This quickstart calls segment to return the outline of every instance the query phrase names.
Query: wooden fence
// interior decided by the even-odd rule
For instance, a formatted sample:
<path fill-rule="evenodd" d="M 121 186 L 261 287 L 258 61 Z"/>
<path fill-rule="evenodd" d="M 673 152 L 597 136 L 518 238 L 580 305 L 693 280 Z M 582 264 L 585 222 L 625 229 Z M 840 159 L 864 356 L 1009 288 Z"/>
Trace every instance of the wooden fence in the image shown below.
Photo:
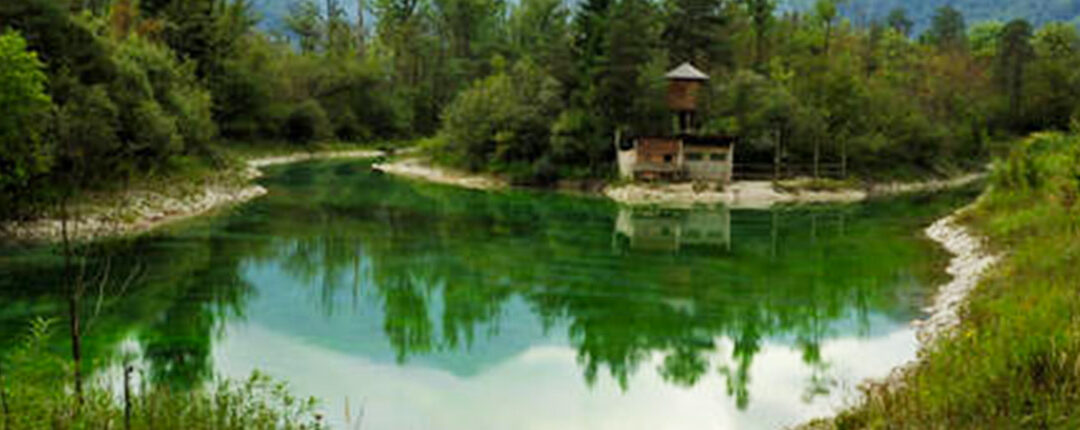
<path fill-rule="evenodd" d="M 773 180 L 776 173 L 773 163 L 735 163 L 733 175 L 735 180 Z M 800 177 L 815 177 L 814 163 L 782 163 L 779 170 L 780 179 L 790 179 Z M 843 163 L 818 163 L 818 177 L 833 179 L 845 179 Z"/>

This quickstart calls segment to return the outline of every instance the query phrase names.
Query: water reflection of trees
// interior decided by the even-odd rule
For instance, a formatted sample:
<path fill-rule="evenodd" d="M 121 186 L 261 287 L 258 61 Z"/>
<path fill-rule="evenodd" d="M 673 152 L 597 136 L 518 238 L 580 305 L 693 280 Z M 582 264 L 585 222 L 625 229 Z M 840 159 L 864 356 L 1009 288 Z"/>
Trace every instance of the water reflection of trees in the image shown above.
<path fill-rule="evenodd" d="M 374 290 L 385 313 L 384 332 L 401 359 L 470 344 L 481 330 L 497 329 L 502 308 L 511 297 L 522 297 L 549 328 L 564 323 L 589 383 L 604 369 L 625 388 L 631 375 L 656 352 L 663 355 L 660 374 L 673 384 L 692 385 L 715 368 L 727 378 L 729 391 L 741 407 L 748 403 L 749 370 L 765 339 L 788 338 L 816 375 L 808 383 L 808 397 L 828 387 L 820 350 L 822 341 L 838 334 L 841 321 L 858 321 L 851 335 L 867 332 L 871 312 L 904 321 L 912 317 L 923 280 L 932 271 L 924 255 L 929 248 L 913 237 L 914 220 L 927 219 L 953 204 L 945 199 L 916 199 L 840 209 L 780 210 L 769 212 L 669 212 L 661 223 L 680 234 L 678 252 L 635 252 L 633 235 L 621 240 L 623 218 L 614 207 L 600 201 L 547 195 L 492 195 L 420 185 L 410 186 L 348 172 L 343 183 L 340 171 L 305 172 L 311 183 L 293 189 L 304 197 L 277 195 L 264 202 L 276 216 L 259 227 L 274 238 L 277 254 L 268 256 L 304 283 L 318 288 L 329 309 L 338 290 L 363 285 Z M 731 339 L 730 359 L 718 358 L 717 338 Z M 718 222 L 730 223 L 730 228 L 715 228 Z M 350 180 L 354 186 L 334 187 Z"/>
<path fill-rule="evenodd" d="M 136 282 L 131 285 L 103 282 L 101 290 L 91 291 L 81 313 L 85 316 L 84 354 L 91 359 L 88 367 L 101 367 L 115 360 L 129 359 L 117 355 L 118 345 L 133 337 L 138 342 L 148 381 L 181 389 L 198 386 L 213 374 L 210 352 L 212 337 L 226 315 L 238 315 L 251 294 L 251 286 L 241 279 L 237 270 L 237 259 L 244 254 L 229 248 L 235 243 L 207 234 L 179 238 L 147 236 L 135 239 L 121 239 L 98 244 L 90 266 L 109 264 L 112 278 L 124 279 L 138 271 Z M 0 355 L 12 348 L 24 333 L 27 320 L 38 317 L 62 319 L 64 314 L 61 262 L 50 256 L 48 249 L 34 249 L 32 258 L 5 260 L 0 269 L 5 275 L 0 283 L 0 301 L 8 311 L 0 316 Z M 63 351 L 66 338 L 57 335 L 57 351 Z M 91 267 L 90 272 L 104 272 Z"/>
<path fill-rule="evenodd" d="M 677 252 L 639 250 L 620 245 L 618 208 L 603 202 L 555 195 L 488 194 L 399 182 L 367 174 L 362 166 L 305 164 L 271 178 L 272 195 L 225 218 L 118 245 L 123 258 L 145 262 L 147 279 L 111 303 L 104 322 L 89 334 L 101 354 L 129 333 L 137 333 L 154 380 L 182 387 L 195 384 L 211 375 L 210 346 L 225 317 L 240 314 L 256 289 L 243 276 L 251 264 L 275 265 L 307 289 L 327 314 L 350 311 L 342 299 L 377 300 L 383 315 L 382 331 L 400 361 L 436 352 L 461 350 L 498 331 L 510 300 L 520 298 L 547 329 L 565 327 L 587 382 L 592 383 L 604 371 L 626 388 L 631 375 L 656 354 L 662 355 L 659 373 L 670 383 L 691 386 L 713 371 L 726 377 L 729 392 L 743 408 L 749 402 L 749 369 L 767 339 L 782 339 L 802 351 L 803 361 L 823 375 L 821 341 L 838 334 L 837 322 L 855 319 L 857 332 L 869 330 L 868 317 L 872 312 L 903 320 L 910 318 L 920 283 L 933 269 L 925 265 L 927 248 L 913 238 L 911 221 L 939 213 L 950 203 L 942 200 L 889 202 L 844 209 L 842 218 L 836 209 L 673 213 L 674 218 L 704 223 L 704 236 L 724 239 L 681 244 Z M 19 294 L 22 302 L 46 303 L 50 300 L 8 286 L 0 294 Z M 828 384 L 809 380 L 808 396 Z M 721 351 L 717 339 L 730 339 L 731 350 Z M 719 219 L 731 225 L 726 229 L 711 229 Z M 42 280 L 41 273 L 25 272 L 26 279 Z"/>

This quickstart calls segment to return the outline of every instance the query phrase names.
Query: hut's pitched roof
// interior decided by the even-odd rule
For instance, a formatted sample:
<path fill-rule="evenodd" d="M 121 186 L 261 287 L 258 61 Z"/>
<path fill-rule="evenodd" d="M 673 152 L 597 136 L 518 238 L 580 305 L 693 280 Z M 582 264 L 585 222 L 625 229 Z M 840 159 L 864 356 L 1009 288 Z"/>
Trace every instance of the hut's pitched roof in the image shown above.
<path fill-rule="evenodd" d="M 693 66 L 690 63 L 684 62 L 676 68 L 672 70 L 665 75 L 666 79 L 681 80 L 708 80 L 709 76 L 704 73 Z"/>

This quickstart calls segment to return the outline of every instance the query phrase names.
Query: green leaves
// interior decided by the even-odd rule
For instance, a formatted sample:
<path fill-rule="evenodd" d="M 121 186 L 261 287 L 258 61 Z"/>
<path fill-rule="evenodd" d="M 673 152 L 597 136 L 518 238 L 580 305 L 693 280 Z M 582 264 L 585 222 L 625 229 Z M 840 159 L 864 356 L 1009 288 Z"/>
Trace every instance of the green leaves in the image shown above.
<path fill-rule="evenodd" d="M 0 35 L 0 193 L 26 186 L 33 177 L 48 171 L 52 159 L 45 140 L 44 130 L 48 120 L 51 100 L 46 93 L 47 78 L 42 64 L 35 53 L 28 51 L 25 39 L 17 33 L 7 32 Z"/>
<path fill-rule="evenodd" d="M 663 4 L 665 15 L 663 33 L 663 42 L 669 53 L 669 61 L 671 65 L 676 65 L 690 61 L 707 72 L 722 66 L 728 66 L 734 63 L 733 43 L 730 28 L 733 15 L 727 7 L 727 2 L 719 0 L 666 0 Z M 770 1 L 758 0 L 752 7 L 757 9 L 759 21 L 764 10 L 772 11 Z M 761 21 L 756 25 L 764 25 Z"/>
<path fill-rule="evenodd" d="M 329 138 L 330 132 L 330 125 L 326 113 L 317 101 L 311 100 L 307 100 L 297 106 L 290 115 L 286 124 L 286 130 L 285 134 L 290 141 L 303 144 L 310 144 L 317 140 Z"/>
<path fill-rule="evenodd" d="M 487 169 L 507 169 L 516 164 L 530 166 L 544 155 L 550 153 L 551 125 L 555 123 L 562 106 L 558 96 L 558 83 L 540 68 L 528 61 L 521 61 L 508 73 L 499 73 L 476 83 L 454 100 L 444 113 L 441 135 L 444 140 L 446 155 L 455 163 L 474 170 Z M 528 180 L 529 173 L 522 173 L 522 180 Z"/>
<path fill-rule="evenodd" d="M 949 5 L 945 5 L 937 9 L 932 19 L 931 27 L 923 36 L 926 40 L 935 45 L 940 49 L 954 50 L 966 48 L 967 44 L 966 31 L 966 24 L 963 14 L 958 10 Z"/>

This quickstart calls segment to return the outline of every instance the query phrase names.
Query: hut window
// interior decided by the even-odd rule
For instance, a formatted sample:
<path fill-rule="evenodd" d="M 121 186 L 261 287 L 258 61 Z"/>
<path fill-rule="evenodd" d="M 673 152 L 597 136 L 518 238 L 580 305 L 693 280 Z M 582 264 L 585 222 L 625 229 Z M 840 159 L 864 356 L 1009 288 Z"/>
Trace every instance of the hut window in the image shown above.
<path fill-rule="evenodd" d="M 703 155 L 700 153 L 688 153 L 685 158 L 689 161 L 700 161 L 703 159 Z"/>
<path fill-rule="evenodd" d="M 726 157 L 724 154 L 714 153 L 710 155 L 710 160 L 713 161 L 726 161 Z"/>
<path fill-rule="evenodd" d="M 664 155 L 664 162 L 667 163 L 671 163 L 673 160 L 673 156 L 669 154 L 668 155 Z"/>

